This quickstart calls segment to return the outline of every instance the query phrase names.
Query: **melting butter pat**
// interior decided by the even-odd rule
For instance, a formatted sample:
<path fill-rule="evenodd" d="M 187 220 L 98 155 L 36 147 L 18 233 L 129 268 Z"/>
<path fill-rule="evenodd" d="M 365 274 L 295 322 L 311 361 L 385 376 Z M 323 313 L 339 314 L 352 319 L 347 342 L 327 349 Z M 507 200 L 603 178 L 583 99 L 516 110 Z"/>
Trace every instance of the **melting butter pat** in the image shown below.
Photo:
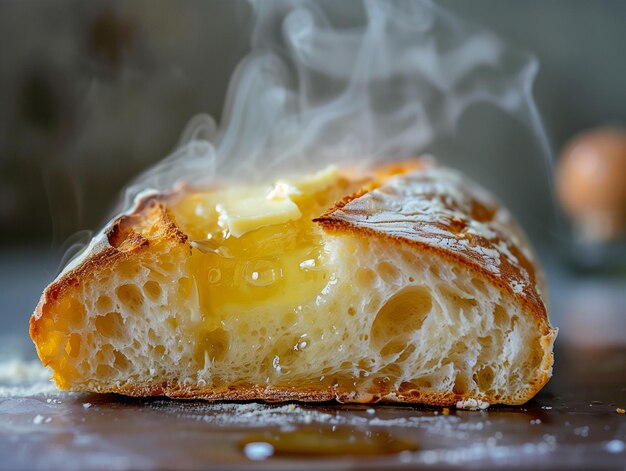
<path fill-rule="evenodd" d="M 335 184 L 341 176 L 338 167 L 333 165 L 317 173 L 300 179 L 280 180 L 269 191 L 258 188 L 246 189 L 238 189 L 222 192 L 217 199 L 219 203 L 215 206 L 219 216 L 218 223 L 221 227 L 228 230 L 232 236 L 238 237 L 262 227 L 283 224 L 300 218 L 302 214 L 296 202 L 300 202 L 322 191 Z"/>
<path fill-rule="evenodd" d="M 277 182 L 277 188 L 280 187 L 288 188 L 290 193 L 294 195 L 304 195 L 309 196 L 320 192 L 333 185 L 339 180 L 340 176 L 339 168 L 335 165 L 331 165 L 320 171 L 312 175 L 300 179 L 282 180 Z"/>
<path fill-rule="evenodd" d="M 299 219 L 302 215 L 299 208 L 292 200 L 285 196 L 277 196 L 273 197 L 263 196 L 256 196 L 237 199 L 233 199 L 217 204 L 216 209 L 219 215 L 218 224 L 229 231 L 234 237 L 239 237 L 247 233 L 262 227 L 281 224 L 294 220 Z"/>

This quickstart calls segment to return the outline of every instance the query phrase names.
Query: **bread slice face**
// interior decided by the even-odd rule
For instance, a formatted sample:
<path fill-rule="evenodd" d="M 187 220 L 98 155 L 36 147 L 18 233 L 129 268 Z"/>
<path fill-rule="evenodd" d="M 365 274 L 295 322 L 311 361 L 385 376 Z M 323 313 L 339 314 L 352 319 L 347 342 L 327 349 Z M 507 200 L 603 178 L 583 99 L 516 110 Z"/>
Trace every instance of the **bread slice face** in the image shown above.
<path fill-rule="evenodd" d="M 550 326 L 542 298 L 543 280 L 523 235 L 509 215 L 489 194 L 456 172 L 419 161 L 362 172 L 328 169 L 305 179 L 280 181 L 270 188 L 229 188 L 150 195 L 138 198 L 135 207 L 112 222 L 79 260 L 65 270 L 44 292 L 31 321 L 30 331 L 42 362 L 52 368 L 57 386 L 74 391 L 112 392 L 136 396 L 165 395 L 176 398 L 201 398 L 211 400 L 282 400 L 362 402 L 393 401 L 449 406 L 470 400 L 492 404 L 521 404 L 532 398 L 551 377 L 555 329 Z"/>

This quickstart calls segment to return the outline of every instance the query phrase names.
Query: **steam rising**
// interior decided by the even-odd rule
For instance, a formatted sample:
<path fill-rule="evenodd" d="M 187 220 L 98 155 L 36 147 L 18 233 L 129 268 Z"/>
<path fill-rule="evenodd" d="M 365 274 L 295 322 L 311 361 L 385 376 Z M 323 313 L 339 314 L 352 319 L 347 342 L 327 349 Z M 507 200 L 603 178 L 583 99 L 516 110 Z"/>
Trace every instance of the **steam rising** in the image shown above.
<path fill-rule="evenodd" d="M 381 1 L 318 3 L 311 1 L 258 1 L 252 2 L 256 17 L 250 52 L 238 66 L 231 81 L 220 126 L 208 115 L 196 116 L 190 123 L 176 152 L 137 179 L 127 191 L 126 205 L 138 191 L 146 188 L 167 189 L 181 180 L 197 186 L 230 179 L 264 180 L 278 172 L 287 173 L 300 169 L 317 169 L 328 164 L 347 161 L 365 163 L 410 157 L 423 153 L 434 139 L 452 132 L 462 113 L 475 103 L 488 102 L 506 111 L 539 134 L 542 143 L 546 143 L 531 96 L 531 86 L 539 65 L 530 55 L 506 47 L 492 34 L 466 24 L 430 1 Z M 350 14 L 341 15 L 341 7 Z"/>

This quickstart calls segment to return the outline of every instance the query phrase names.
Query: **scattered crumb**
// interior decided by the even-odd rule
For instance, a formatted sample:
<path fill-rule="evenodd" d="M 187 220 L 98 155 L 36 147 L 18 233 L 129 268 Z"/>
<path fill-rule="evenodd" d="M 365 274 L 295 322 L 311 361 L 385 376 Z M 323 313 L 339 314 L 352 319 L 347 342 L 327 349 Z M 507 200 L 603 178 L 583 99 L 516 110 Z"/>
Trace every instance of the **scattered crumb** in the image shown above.
<path fill-rule="evenodd" d="M 616 439 L 610 441 L 606 443 L 606 450 L 611 453 L 621 453 L 625 451 L 626 449 L 626 444 L 621 440 Z"/>
<path fill-rule="evenodd" d="M 556 440 L 557 442 L 556 436 L 549 434 L 544 434 L 543 437 L 542 437 L 545 442 L 552 445 L 556 444 Z"/>
<path fill-rule="evenodd" d="M 38 414 L 34 417 L 33 422 L 36 425 L 40 425 L 44 420 L 44 416 Z"/>
<path fill-rule="evenodd" d="M 170 412 L 179 418 L 208 423 L 233 426 L 243 426 L 247 428 L 276 426 L 281 427 L 288 427 L 298 424 L 327 424 L 331 426 L 347 425 L 352 426 L 370 425 L 376 427 L 388 427 L 427 428 L 440 433 L 444 433 L 455 436 L 465 436 L 468 432 L 467 426 L 462 423 L 461 419 L 452 415 L 445 417 L 441 416 L 437 417 L 422 415 L 406 417 L 382 418 L 377 414 L 373 415 L 365 414 L 357 416 L 339 411 L 333 414 L 293 404 L 281 406 L 273 406 L 255 403 L 236 404 L 226 403 L 206 404 L 188 405 L 184 411 L 175 408 Z M 151 407 L 168 411 L 169 403 L 154 402 Z"/>
<path fill-rule="evenodd" d="M 48 397 L 47 399 L 46 397 L 46 403 L 49 404 L 61 404 L 63 403 L 60 399 L 52 397 Z"/>
<path fill-rule="evenodd" d="M 554 407 L 550 406 L 542 406 L 541 408 L 545 410 L 550 410 Z"/>
<path fill-rule="evenodd" d="M 398 458 L 401 463 L 410 463 L 412 460 L 414 456 L 413 452 L 404 450 L 406 451 L 403 451 L 398 454 Z"/>
<path fill-rule="evenodd" d="M 456 407 L 457 409 L 472 410 L 484 410 L 489 407 L 489 403 L 483 401 L 470 398 L 470 399 L 463 400 L 457 402 Z"/>
<path fill-rule="evenodd" d="M 537 425 L 542 423 L 541 419 L 532 419 L 531 421 L 530 419 L 530 423 L 534 425 Z"/>
<path fill-rule="evenodd" d="M 578 436 L 585 437 L 587 437 L 589 434 L 589 426 L 582 426 L 574 429 L 574 434 Z"/>
<path fill-rule="evenodd" d="M 274 454 L 274 447 L 270 443 L 260 442 L 253 442 L 245 445 L 243 451 L 247 458 L 254 461 L 259 461 L 264 460 L 270 457 Z"/>
<path fill-rule="evenodd" d="M 459 423 L 458 428 L 461 430 L 474 431 L 478 431 L 483 430 L 487 425 L 487 427 L 491 425 L 491 421 L 481 422 L 473 422 L 469 421 L 467 422 Z"/>
<path fill-rule="evenodd" d="M 46 368 L 38 361 L 28 361 L 17 358 L 13 358 L 6 360 L 0 360 L 0 398 L 5 398 L 19 396 L 24 397 L 28 397 L 40 395 L 46 395 L 57 392 L 56 388 L 50 380 L 52 375 L 50 370 Z"/>
<path fill-rule="evenodd" d="M 450 409 L 446 407 L 444 407 L 442 411 L 442 414 L 446 416 L 449 415 L 450 411 Z"/>
<path fill-rule="evenodd" d="M 87 409 L 93 406 L 92 405 L 92 404 L 88 402 L 86 402 L 82 404 L 83 408 Z"/>
<path fill-rule="evenodd" d="M 376 411 L 372 408 L 368 408 L 366 411 L 368 414 L 373 415 L 374 415 Z"/>
<path fill-rule="evenodd" d="M 41 362 L 37 360 L 29 361 L 17 358 L 10 358 L 12 359 L 0 362 L 0 381 L 9 381 L 13 382 L 24 381 L 49 380 L 52 375 L 50 370 L 42 366 Z"/>
<path fill-rule="evenodd" d="M 621 414 L 625 414 L 626 412 L 626 410 L 623 408 L 616 408 L 616 413 Z"/>

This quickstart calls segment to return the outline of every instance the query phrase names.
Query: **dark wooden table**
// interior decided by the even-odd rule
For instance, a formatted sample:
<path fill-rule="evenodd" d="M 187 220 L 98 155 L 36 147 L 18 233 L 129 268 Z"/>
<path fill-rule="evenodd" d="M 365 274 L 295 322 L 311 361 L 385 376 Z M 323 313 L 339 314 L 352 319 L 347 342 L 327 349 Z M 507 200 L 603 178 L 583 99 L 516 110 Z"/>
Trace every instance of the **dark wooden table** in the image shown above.
<path fill-rule="evenodd" d="M 554 324 L 562 328 L 557 343 L 554 377 L 535 399 L 521 407 L 494 407 L 477 412 L 388 405 L 348 406 L 333 404 L 309 405 L 280 405 L 186 402 L 161 399 L 137 400 L 108 395 L 81 395 L 56 392 L 37 363 L 22 363 L 9 353 L 20 351 L 25 359 L 33 353 L 26 336 L 27 317 L 0 316 L 0 469 L 108 470 L 143 469 L 341 469 L 448 468 L 626 469 L 626 414 L 618 414 L 617 409 L 626 407 L 626 284 L 621 281 L 573 279 L 556 270 L 550 270 Z M 9 276 L 2 283 L 14 296 L 2 305 L 7 310 L 31 277 L 27 273 L 19 280 L 19 269 L 8 267 Z M 24 267 L 24 258 L 16 257 L 15 261 Z"/>
<path fill-rule="evenodd" d="M 164 400 L 134 400 L 112 395 L 57 394 L 43 379 L 21 380 L 19 385 L 4 378 L 4 393 L 0 398 L 0 469 L 216 469 L 231 468 L 292 469 L 381 469 L 421 467 L 447 468 L 462 467 L 490 468 L 494 467 L 608 469 L 624 469 L 626 465 L 626 414 L 619 414 L 616 409 L 626 407 L 626 348 L 589 351 L 560 348 L 554 379 L 535 399 L 521 407 L 494 407 L 478 412 L 386 405 L 366 406 L 324 405 L 279 405 L 188 402 Z"/>

